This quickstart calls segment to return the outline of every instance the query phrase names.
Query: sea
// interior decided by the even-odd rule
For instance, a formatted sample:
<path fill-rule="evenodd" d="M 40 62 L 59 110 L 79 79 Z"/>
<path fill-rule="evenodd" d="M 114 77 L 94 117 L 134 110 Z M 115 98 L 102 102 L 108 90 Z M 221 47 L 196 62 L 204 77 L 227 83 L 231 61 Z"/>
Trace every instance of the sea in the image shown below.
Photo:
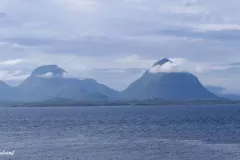
<path fill-rule="evenodd" d="M 217 105 L 213 106 L 137 106 L 79 107 L 52 107 L 16 108 L 0 107 L 0 160 L 86 160 L 240 160 L 240 106 L 236 105 Z M 10 155 L 10 152 L 15 154 Z"/>

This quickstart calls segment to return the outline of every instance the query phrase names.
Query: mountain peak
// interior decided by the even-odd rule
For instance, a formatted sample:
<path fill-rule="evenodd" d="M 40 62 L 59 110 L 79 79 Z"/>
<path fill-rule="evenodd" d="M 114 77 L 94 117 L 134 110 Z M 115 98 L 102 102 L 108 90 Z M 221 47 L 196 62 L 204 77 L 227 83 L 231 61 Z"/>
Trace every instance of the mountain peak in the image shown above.
<path fill-rule="evenodd" d="M 59 67 L 60 66 L 54 65 L 43 65 L 45 66 L 41 66 L 37 68 L 32 72 L 32 76 L 40 76 L 48 74 L 50 74 L 54 76 L 62 76 L 66 71 Z"/>
<path fill-rule="evenodd" d="M 164 58 L 160 60 L 153 65 L 154 66 L 160 65 L 160 66 L 164 65 L 164 64 L 169 62 L 172 63 L 172 61 L 166 58 Z"/>

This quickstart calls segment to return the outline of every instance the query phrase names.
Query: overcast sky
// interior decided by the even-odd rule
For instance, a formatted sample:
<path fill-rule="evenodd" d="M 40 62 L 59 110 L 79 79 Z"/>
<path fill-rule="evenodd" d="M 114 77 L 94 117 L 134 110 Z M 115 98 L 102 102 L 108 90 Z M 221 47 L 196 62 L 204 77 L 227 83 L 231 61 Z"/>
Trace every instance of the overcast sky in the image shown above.
<path fill-rule="evenodd" d="M 12 85 L 19 84 L 24 78 L 28 77 L 32 70 L 38 66 L 46 64 L 56 64 L 75 76 L 93 78 L 102 83 L 119 90 L 123 89 L 131 82 L 137 78 L 156 61 L 164 57 L 171 58 L 183 65 L 186 70 L 193 73 L 198 76 L 202 83 L 207 84 L 221 86 L 226 88 L 226 92 L 240 93 L 240 56 L 239 52 L 240 46 L 240 0 L 194 0 L 1 0 L 0 5 L 0 79 Z"/>

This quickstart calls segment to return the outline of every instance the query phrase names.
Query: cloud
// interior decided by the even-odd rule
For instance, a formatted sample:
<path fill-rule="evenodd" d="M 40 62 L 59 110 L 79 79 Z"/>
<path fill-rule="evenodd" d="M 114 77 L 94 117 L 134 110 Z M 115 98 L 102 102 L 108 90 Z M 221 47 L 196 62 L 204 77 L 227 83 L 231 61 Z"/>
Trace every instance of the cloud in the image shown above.
<path fill-rule="evenodd" d="M 168 72 L 166 73 L 173 72 L 187 72 L 187 69 L 182 66 L 188 61 L 186 59 L 180 58 L 171 58 L 169 62 L 162 64 L 164 65 L 158 65 L 154 66 L 148 70 L 150 71 L 148 72 L 155 74 L 155 73 Z"/>
<path fill-rule="evenodd" d="M 182 39 L 186 39 L 190 41 L 194 41 L 197 40 L 206 42 L 207 40 L 210 42 L 217 42 L 215 41 L 222 42 L 229 42 L 233 43 L 240 40 L 240 27 L 236 25 L 230 26 L 232 25 L 223 25 L 219 26 L 215 25 L 211 26 L 212 25 L 205 25 L 207 26 L 201 25 L 203 26 L 190 27 L 176 26 L 169 29 L 161 29 L 144 33 L 143 35 L 157 37 L 165 36 L 181 38 Z M 191 48 L 190 45 L 189 48 Z"/>
<path fill-rule="evenodd" d="M 202 62 L 198 62 L 190 61 L 184 58 L 170 58 L 168 59 L 172 61 L 166 63 L 162 65 L 158 65 L 154 66 L 149 69 L 149 72 L 154 74 L 157 73 L 165 72 L 169 73 L 174 72 L 189 72 L 195 74 L 203 73 L 208 72 L 223 70 L 227 70 L 227 69 L 231 68 L 231 66 L 213 65 Z"/>
<path fill-rule="evenodd" d="M 222 65 L 226 66 L 239 67 L 240 67 L 240 62 L 233 62 L 235 63 L 225 64 Z"/>
<path fill-rule="evenodd" d="M 125 68 L 144 68 L 148 66 L 149 66 L 154 63 L 154 60 L 150 59 L 147 59 L 136 54 L 134 54 L 124 57 L 116 59 L 116 63 L 121 64 L 125 66 L 127 67 Z"/>
<path fill-rule="evenodd" d="M 205 5 L 204 4 L 202 1 L 198 0 L 183 0 L 183 2 L 184 6 L 188 7 L 193 6 Z"/>
<path fill-rule="evenodd" d="M 41 75 L 37 75 L 37 77 L 42 78 L 48 78 L 46 79 L 50 78 L 53 78 L 54 76 L 55 75 L 51 72 L 49 72 Z"/>
<path fill-rule="evenodd" d="M 4 12 L 0 12 L 0 18 L 6 17 L 6 14 Z"/>
<path fill-rule="evenodd" d="M 84 79 L 87 77 L 83 78 L 80 73 L 81 72 L 77 72 L 73 73 L 75 72 L 68 73 L 70 72 L 65 72 L 65 74 L 64 72 L 62 77 L 67 79 L 71 78 L 80 79 Z"/>
<path fill-rule="evenodd" d="M 55 3 L 58 4 L 63 7 L 67 7 L 67 8 L 75 11 L 84 12 L 91 12 L 95 11 L 98 7 L 99 4 L 98 1 L 90 0 L 54 0 Z"/>
<path fill-rule="evenodd" d="M 159 11 L 169 12 L 175 14 L 196 14 L 205 13 L 204 7 L 203 9 L 201 6 L 194 6 L 189 4 L 188 6 L 172 6 L 168 8 L 161 10 Z"/>
<path fill-rule="evenodd" d="M 25 73 L 20 70 L 8 71 L 10 70 L 0 70 L 0 80 L 5 81 L 21 81 L 27 78 L 30 74 Z"/>
<path fill-rule="evenodd" d="M 201 32 L 206 31 L 215 31 L 230 30 L 234 30 L 232 31 L 240 30 L 240 24 L 202 24 L 200 25 L 199 25 L 195 28 L 199 31 L 203 31 Z"/>
<path fill-rule="evenodd" d="M 13 60 L 8 60 L 0 62 L 0 65 L 7 66 L 12 66 L 20 64 L 25 62 L 27 60 L 23 59 L 11 59 Z"/>

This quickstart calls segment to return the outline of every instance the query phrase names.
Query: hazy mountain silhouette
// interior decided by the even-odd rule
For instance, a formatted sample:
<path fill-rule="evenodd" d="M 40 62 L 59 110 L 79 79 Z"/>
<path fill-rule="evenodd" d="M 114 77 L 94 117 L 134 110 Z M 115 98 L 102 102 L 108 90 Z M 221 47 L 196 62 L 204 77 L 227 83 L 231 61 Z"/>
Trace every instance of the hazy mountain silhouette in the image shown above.
<path fill-rule="evenodd" d="M 210 91 L 217 95 L 217 96 L 222 97 L 226 99 L 233 100 L 240 100 L 240 94 L 235 94 L 231 93 L 233 94 L 228 93 L 224 93 L 224 92 L 226 89 L 222 87 L 217 86 L 207 85 L 206 88 Z"/>
<path fill-rule="evenodd" d="M 209 85 L 204 86 L 211 92 L 217 95 L 219 94 L 223 94 L 222 93 L 225 89 L 225 88 L 217 86 Z"/>
<path fill-rule="evenodd" d="M 0 80 L 0 101 L 43 101 L 53 99 L 59 99 L 80 100 L 84 101 L 119 100 L 141 100 L 146 99 L 185 100 L 212 100 L 219 99 L 218 97 L 206 89 L 193 74 L 185 72 L 158 72 L 154 73 L 149 70 L 140 78 L 131 84 L 127 89 L 120 93 L 92 79 L 85 79 L 81 80 L 76 78 L 69 78 L 66 71 L 56 65 L 47 65 L 36 68 L 32 73 L 32 74 L 17 87 L 11 87 Z M 160 67 L 168 63 L 168 64 L 175 63 L 165 58 L 155 63 L 152 67 Z"/>
<path fill-rule="evenodd" d="M 153 73 L 148 69 L 143 76 L 134 82 L 124 91 L 121 95 L 127 99 L 152 99 L 179 100 L 194 100 L 198 99 L 203 100 L 214 100 L 220 98 L 207 90 L 200 82 L 197 77 L 190 73 L 186 72 L 161 72 Z M 153 67 L 160 67 L 168 63 L 174 63 L 168 59 L 164 58 L 153 65 Z"/>
<path fill-rule="evenodd" d="M 104 85 L 99 83 L 92 79 L 86 79 L 82 80 L 74 78 L 67 78 L 63 75 L 67 72 L 55 65 L 45 65 L 47 66 L 42 66 L 34 70 L 30 76 L 22 83 L 16 89 L 15 99 L 19 101 L 37 101 L 50 99 L 57 98 L 64 98 L 80 100 L 105 100 L 111 98 L 115 98 L 118 94 L 118 92 L 112 89 L 111 89 Z"/>
<path fill-rule="evenodd" d="M 14 97 L 15 92 L 14 88 L 8 85 L 2 81 L 0 81 L 0 100 L 12 100 Z"/>

